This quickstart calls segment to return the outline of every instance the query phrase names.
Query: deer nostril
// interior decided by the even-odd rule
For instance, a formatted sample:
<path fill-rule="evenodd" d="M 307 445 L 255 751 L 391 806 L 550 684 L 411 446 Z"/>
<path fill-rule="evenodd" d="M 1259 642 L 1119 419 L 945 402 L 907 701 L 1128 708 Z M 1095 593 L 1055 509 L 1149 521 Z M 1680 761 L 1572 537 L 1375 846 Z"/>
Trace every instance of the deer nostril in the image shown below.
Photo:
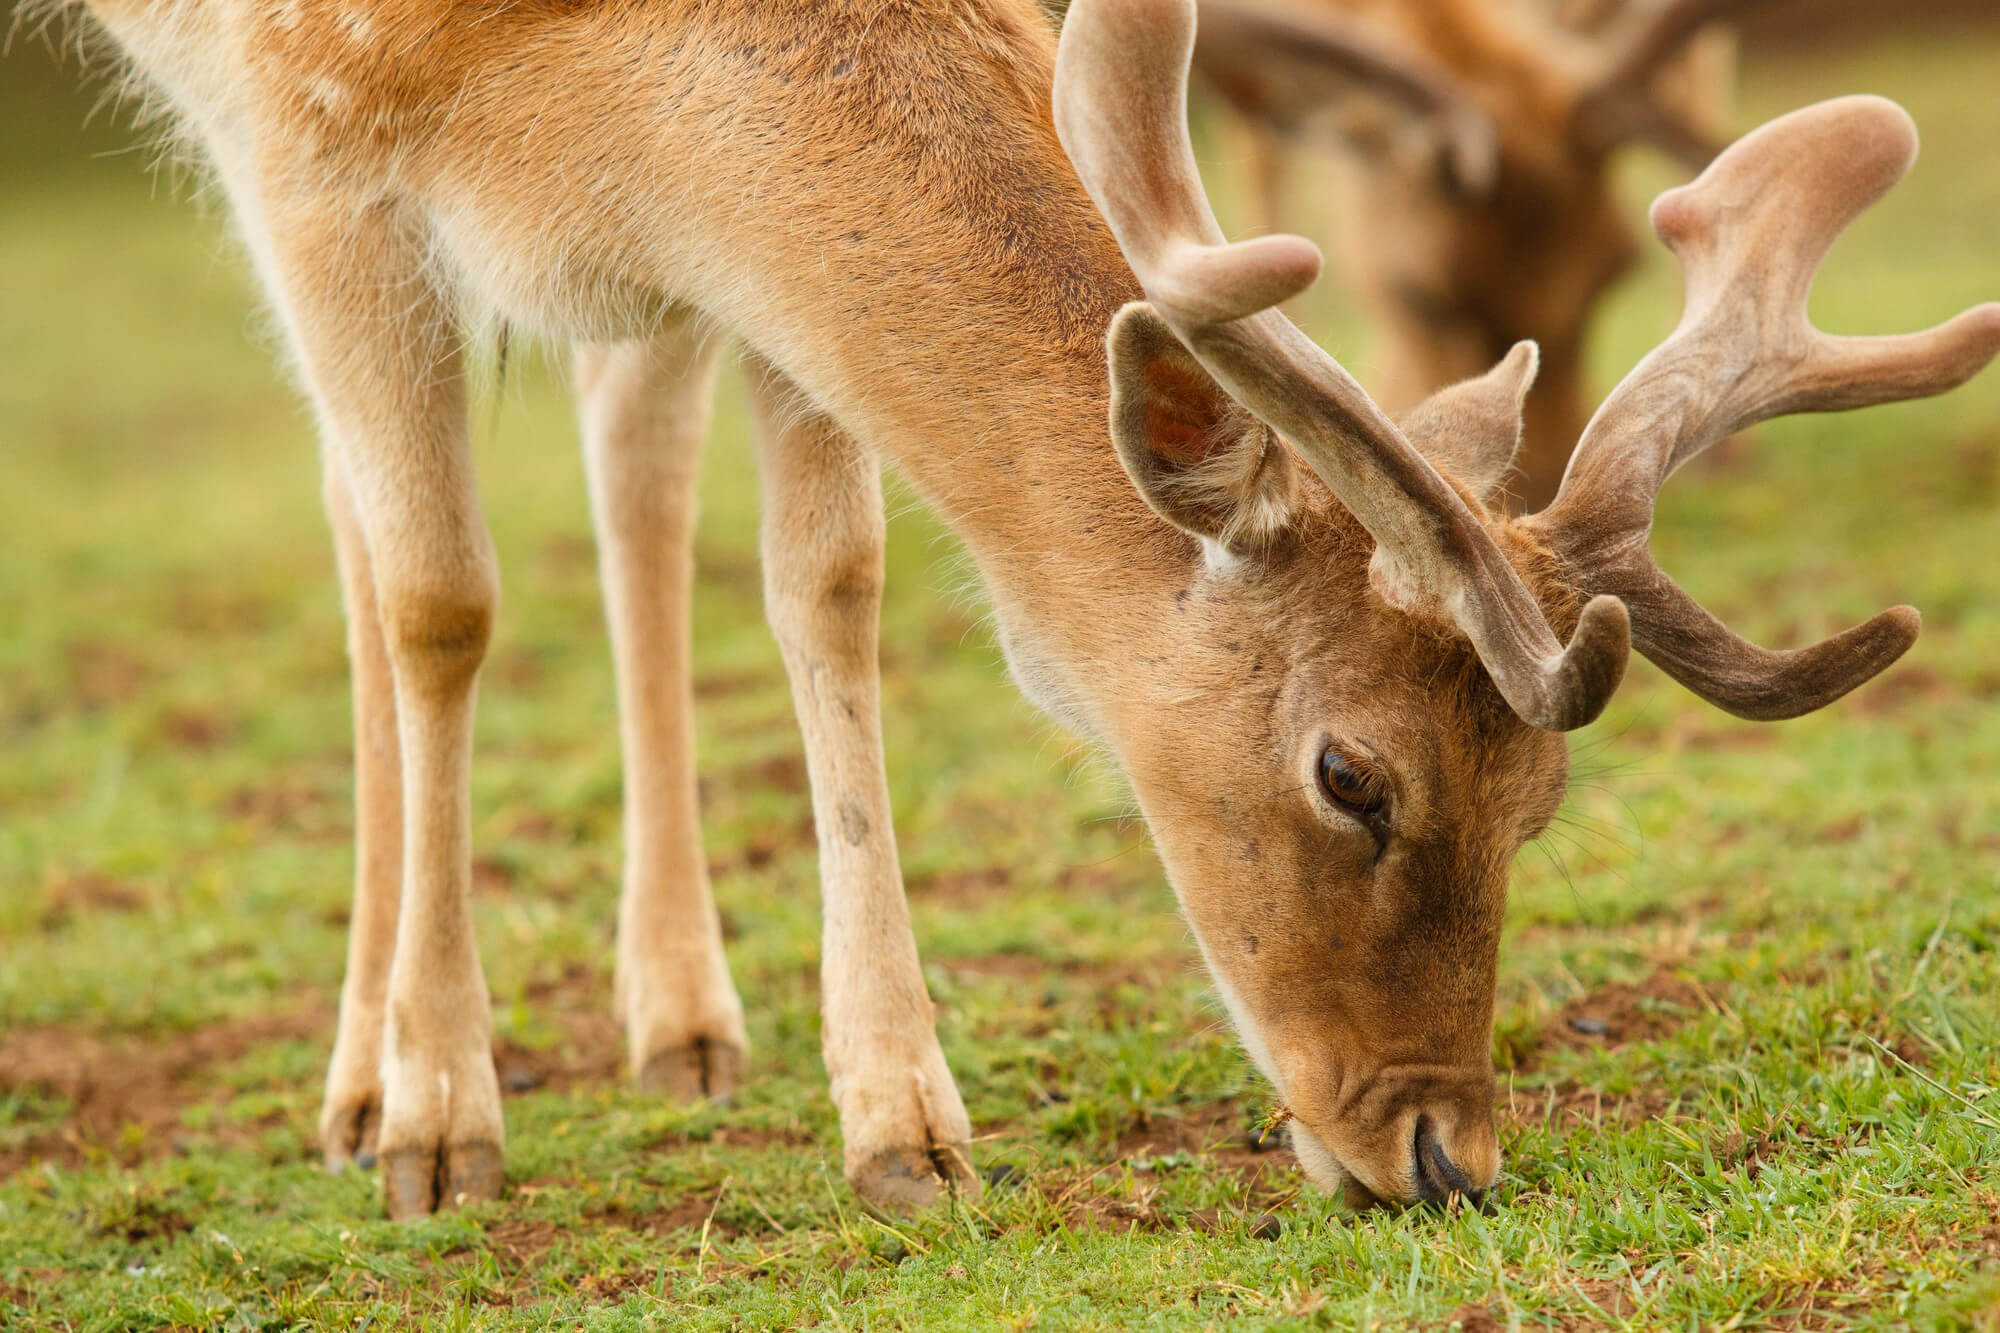
<path fill-rule="evenodd" d="M 1476 1208 L 1486 1195 L 1457 1164 L 1452 1161 L 1433 1129 L 1428 1117 L 1420 1116 L 1417 1122 L 1413 1145 L 1414 1173 L 1420 1195 L 1425 1202 L 1441 1203 L 1453 1194 L 1462 1196 Z"/>

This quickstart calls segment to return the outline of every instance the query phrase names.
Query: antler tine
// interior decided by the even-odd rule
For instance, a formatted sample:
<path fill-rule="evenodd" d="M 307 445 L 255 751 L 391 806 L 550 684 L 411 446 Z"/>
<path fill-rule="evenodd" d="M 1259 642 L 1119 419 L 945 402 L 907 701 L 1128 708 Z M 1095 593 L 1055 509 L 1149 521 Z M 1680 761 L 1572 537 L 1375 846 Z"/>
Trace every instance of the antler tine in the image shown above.
<path fill-rule="evenodd" d="M 1602 56 L 1595 84 L 1599 90 L 1618 88 L 1641 90 L 1706 25 L 1764 1 L 1755 0 L 1631 0 L 1606 27 L 1598 43 Z"/>
<path fill-rule="evenodd" d="M 1886 667 L 1915 640 L 1919 618 L 1903 606 L 1818 645 L 1788 653 L 1768 653 L 1726 631 L 1656 567 L 1647 544 L 1656 494 L 1671 472 L 1717 440 L 1758 421 L 1790 413 L 1840 410 L 1937 394 L 1963 383 L 2000 353 L 2000 303 L 1980 306 L 1926 332 L 1890 337 L 1836 337 L 1813 328 L 1806 311 L 1812 280 L 1829 247 L 1850 222 L 1900 180 L 1916 156 L 1916 128 L 1901 107 L 1879 97 L 1857 96 L 1823 102 L 1772 121 L 1727 149 L 1696 182 L 1662 195 L 1652 210 L 1654 228 L 1684 264 L 1686 306 L 1680 324 L 1608 397 L 1584 433 L 1553 504 L 1536 518 L 1585 586 L 1627 599 L 1639 649 L 1698 694 L 1736 714 L 1764 720 L 1792 716 L 1829 703 Z"/>
<path fill-rule="evenodd" d="M 1634 0 L 1616 13 L 1596 39 L 1597 55 L 1572 117 L 1573 134 L 1594 150 L 1603 153 L 1625 142 L 1641 140 L 1655 144 L 1695 172 L 1704 169 L 1722 149 L 1710 136 L 1659 102 L 1650 86 L 1663 67 L 1685 48 L 1704 26 L 1760 4 L 1765 0 Z"/>
<path fill-rule="evenodd" d="M 1630 644 L 1625 610 L 1613 597 L 1597 597 L 1586 607 L 1568 649 L 1559 643 L 1520 577 L 1464 502 L 1348 374 L 1274 307 L 1314 281 L 1321 257 L 1311 243 L 1295 236 L 1271 236 L 1232 245 L 1225 241 L 1202 189 L 1186 128 L 1186 81 L 1195 20 L 1192 0 L 1075 0 L 1067 16 L 1057 57 L 1054 112 L 1058 135 L 1152 303 L 1123 311 L 1111 334 L 1114 352 L 1131 323 L 1157 315 L 1228 393 L 1287 438 L 1375 539 L 1377 583 L 1402 602 L 1438 606 L 1464 630 L 1506 702 L 1531 725 L 1559 731 L 1582 725 L 1597 716 L 1620 680 Z"/>
<path fill-rule="evenodd" d="M 1470 193 L 1483 194 L 1492 189 L 1498 170 L 1498 137 L 1490 116 L 1464 93 L 1449 74 L 1413 52 L 1399 51 L 1355 26 L 1314 13 L 1275 10 L 1257 0 L 1199 0 L 1199 19 L 1192 59 L 1193 67 L 1229 99 L 1291 132 L 1327 103 L 1326 75 L 1346 85 L 1365 87 L 1434 120 L 1442 129 L 1453 179 Z"/>

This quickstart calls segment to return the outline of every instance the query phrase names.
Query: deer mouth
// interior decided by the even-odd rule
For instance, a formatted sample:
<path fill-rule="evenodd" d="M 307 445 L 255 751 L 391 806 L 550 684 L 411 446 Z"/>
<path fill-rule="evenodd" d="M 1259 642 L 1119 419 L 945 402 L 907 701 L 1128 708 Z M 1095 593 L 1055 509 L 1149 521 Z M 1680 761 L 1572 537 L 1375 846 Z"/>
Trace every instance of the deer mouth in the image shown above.
<path fill-rule="evenodd" d="M 1327 1147 L 1323 1139 L 1309 1128 L 1302 1119 L 1294 1118 L 1288 1124 L 1293 1150 L 1308 1178 L 1321 1190 L 1340 1199 L 1350 1209 L 1361 1211 L 1391 1203 L 1397 1196 L 1393 1194 L 1386 1195 L 1375 1190 L 1353 1169 Z"/>

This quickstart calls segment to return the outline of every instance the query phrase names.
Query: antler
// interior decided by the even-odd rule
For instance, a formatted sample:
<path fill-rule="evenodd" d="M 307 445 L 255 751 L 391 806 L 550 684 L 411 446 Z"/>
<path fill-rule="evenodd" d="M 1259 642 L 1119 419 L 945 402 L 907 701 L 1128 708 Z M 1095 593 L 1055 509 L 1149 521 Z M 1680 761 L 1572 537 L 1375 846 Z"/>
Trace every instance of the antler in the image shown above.
<path fill-rule="evenodd" d="M 1349 24 L 1302 12 L 1277 12 L 1260 3 L 1235 0 L 1201 0 L 1192 66 L 1240 109 L 1261 117 L 1287 131 L 1295 131 L 1327 103 L 1326 85 L 1330 75 L 1345 85 L 1364 86 L 1437 122 L 1442 129 L 1452 177 L 1459 187 L 1477 196 L 1491 190 L 1498 167 L 1497 135 L 1489 114 L 1465 95 L 1450 76 L 1413 53 L 1399 51 Z"/>
<path fill-rule="evenodd" d="M 1273 307 L 1308 287 L 1319 273 L 1320 253 L 1302 237 L 1277 235 L 1231 245 L 1224 238 L 1203 192 L 1186 130 L 1186 80 L 1195 19 L 1193 0 L 1075 0 L 1065 22 L 1056 65 L 1054 109 L 1058 135 L 1151 301 L 1122 310 L 1111 334 L 1113 353 L 1144 321 L 1161 320 L 1233 398 L 1287 438 L 1377 542 L 1376 573 L 1402 601 L 1421 599 L 1442 609 L 1465 632 L 1508 705 L 1531 725 L 1557 731 L 1581 726 L 1599 714 L 1621 677 L 1630 645 L 1626 612 L 1615 597 L 1597 596 L 1586 606 L 1567 650 L 1559 643 L 1520 577 L 1464 502 L 1342 367 Z"/>
<path fill-rule="evenodd" d="M 1572 123 L 1579 138 L 1601 152 L 1631 140 L 1644 140 L 1659 146 L 1694 170 L 1705 168 L 1721 147 L 1657 100 L 1651 87 L 1655 78 L 1703 27 L 1764 0 L 1632 0 L 1611 18 L 1596 39 L 1597 54 L 1583 93 L 1578 98 Z"/>
<path fill-rule="evenodd" d="M 1916 128 L 1900 106 L 1863 95 L 1824 102 L 1774 120 L 1735 143 L 1695 182 L 1660 196 L 1652 211 L 1653 226 L 1686 271 L 1685 311 L 1679 325 L 1607 398 L 1587 428 L 1551 507 L 1529 521 L 1544 528 L 1585 587 L 1626 600 L 1638 649 L 1697 694 L 1740 716 L 1766 720 L 1795 716 L 1831 702 L 1889 665 L 1914 641 L 1920 620 L 1912 607 L 1897 607 L 1818 645 L 1789 652 L 1768 652 L 1736 637 L 1703 609 L 1654 564 L 1647 542 L 1657 493 L 1670 473 L 1714 442 L 1754 422 L 1790 413 L 1840 410 L 1937 394 L 1965 382 L 2000 352 L 2000 303 L 1980 306 L 1926 332 L 1893 337 L 1835 337 L 1813 328 L 1806 311 L 1811 282 L 1826 252 L 1848 223 L 1901 179 L 1917 154 Z"/>

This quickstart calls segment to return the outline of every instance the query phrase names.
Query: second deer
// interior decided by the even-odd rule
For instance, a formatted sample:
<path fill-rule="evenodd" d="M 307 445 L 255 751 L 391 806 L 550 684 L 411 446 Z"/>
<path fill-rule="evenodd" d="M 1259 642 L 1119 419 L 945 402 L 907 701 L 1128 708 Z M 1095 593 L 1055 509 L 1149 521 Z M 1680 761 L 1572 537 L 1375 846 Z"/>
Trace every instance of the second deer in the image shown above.
<path fill-rule="evenodd" d="M 1609 170 L 1615 149 L 1646 142 L 1695 172 L 1712 160 L 1728 97 L 1731 43 L 1710 21 L 1747 6 L 1747 0 L 1645 0 L 1563 7 L 1523 0 L 1201 0 L 1195 71 L 1253 130 L 1246 143 L 1267 228 L 1306 190 L 1287 168 L 1292 140 L 1327 150 L 1314 159 L 1335 224 L 1337 262 L 1383 339 L 1377 392 L 1392 410 L 1404 410 L 1444 385 L 1480 372 L 1521 338 L 1538 341 L 1542 371 L 1526 405 L 1525 444 L 1508 490 L 1516 508 L 1538 510 L 1552 498 L 1589 409 L 1583 359 L 1593 314 L 1637 251 Z"/>

